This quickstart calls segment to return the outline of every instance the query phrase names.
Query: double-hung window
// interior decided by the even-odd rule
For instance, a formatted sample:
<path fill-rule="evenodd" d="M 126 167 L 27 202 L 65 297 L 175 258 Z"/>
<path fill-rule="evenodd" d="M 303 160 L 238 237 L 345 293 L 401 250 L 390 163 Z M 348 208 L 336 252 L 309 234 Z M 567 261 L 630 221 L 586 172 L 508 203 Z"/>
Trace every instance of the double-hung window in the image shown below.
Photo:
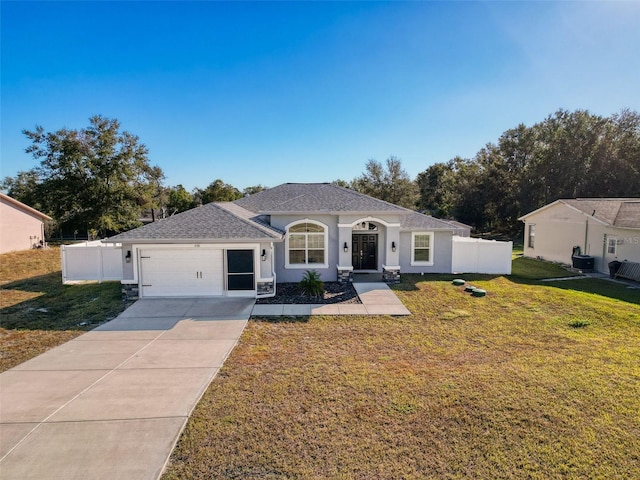
<path fill-rule="evenodd" d="M 420 266 L 432 266 L 434 263 L 434 232 L 414 232 L 412 236 L 411 261 L 411 265 Z"/>
<path fill-rule="evenodd" d="M 528 227 L 528 247 L 530 248 L 534 248 L 535 242 L 535 224 L 529 224 Z"/>
<path fill-rule="evenodd" d="M 308 220 L 289 225 L 287 229 L 287 235 L 285 245 L 286 251 L 286 259 L 285 266 L 293 268 L 313 266 L 327 268 L 327 254 L 326 250 L 327 242 L 327 227 L 317 222 L 308 221 Z"/>

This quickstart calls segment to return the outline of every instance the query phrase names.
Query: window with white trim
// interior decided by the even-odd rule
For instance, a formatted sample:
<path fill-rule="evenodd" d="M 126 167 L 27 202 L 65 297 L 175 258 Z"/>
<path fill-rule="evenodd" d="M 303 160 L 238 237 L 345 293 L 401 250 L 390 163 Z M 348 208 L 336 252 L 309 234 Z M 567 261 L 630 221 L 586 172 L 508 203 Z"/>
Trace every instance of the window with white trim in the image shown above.
<path fill-rule="evenodd" d="M 307 220 L 288 225 L 285 243 L 286 254 L 285 267 L 290 268 L 305 268 L 313 266 L 327 268 L 327 254 L 326 250 L 328 234 L 328 228 L 321 223 Z"/>
<path fill-rule="evenodd" d="M 618 242 L 616 238 L 610 238 L 608 239 L 607 252 L 609 254 L 616 255 L 617 253 L 617 248 Z"/>
<path fill-rule="evenodd" d="M 534 248 L 535 242 L 535 224 L 529 224 L 528 227 L 528 247 L 530 248 Z"/>
<path fill-rule="evenodd" d="M 434 263 L 433 257 L 434 251 L 434 232 L 412 232 L 411 259 L 411 265 L 420 266 L 432 266 Z"/>

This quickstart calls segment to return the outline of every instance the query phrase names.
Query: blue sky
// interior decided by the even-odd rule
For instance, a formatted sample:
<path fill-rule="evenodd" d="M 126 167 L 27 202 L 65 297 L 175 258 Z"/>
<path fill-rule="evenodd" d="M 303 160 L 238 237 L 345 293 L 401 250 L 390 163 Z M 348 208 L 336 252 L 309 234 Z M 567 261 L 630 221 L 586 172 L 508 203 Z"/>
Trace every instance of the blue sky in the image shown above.
<path fill-rule="evenodd" d="M 585 109 L 605 117 L 626 108 L 640 110 L 640 2 L 206 2 L 1 2 L 1 177 L 34 167 L 38 162 L 23 151 L 29 143 L 20 131 L 42 125 L 47 131 L 88 126 L 89 117 L 99 114 L 120 120 L 122 128 L 137 135 L 148 148 L 151 162 L 165 170 L 167 185 L 183 184 L 186 188 L 203 187 L 218 178 L 241 189 L 256 184 L 274 186 L 281 183 L 350 180 L 362 173 L 368 158 L 383 161 L 391 155 L 398 156 L 412 178 L 435 162 L 445 162 L 457 155 L 470 157 L 509 128 L 540 121 L 558 109 Z"/>

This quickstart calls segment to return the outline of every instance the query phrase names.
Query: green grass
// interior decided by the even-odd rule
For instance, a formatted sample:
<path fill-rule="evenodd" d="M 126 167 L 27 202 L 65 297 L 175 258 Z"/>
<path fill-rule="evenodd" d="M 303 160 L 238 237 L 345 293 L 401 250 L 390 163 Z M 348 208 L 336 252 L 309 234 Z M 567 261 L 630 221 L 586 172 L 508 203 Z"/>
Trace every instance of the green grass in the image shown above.
<path fill-rule="evenodd" d="M 568 271 L 560 265 L 536 259 L 524 257 L 518 257 L 513 259 L 512 264 L 512 275 L 523 279 L 536 280 L 577 276 L 581 274 Z"/>
<path fill-rule="evenodd" d="M 0 255 L 0 319 L 0 371 L 6 370 L 80 334 L 118 315 L 126 306 L 121 300 L 120 284 L 116 282 L 69 285 L 62 285 L 60 266 L 60 251 L 56 248 L 41 250 L 31 250 Z"/>
<path fill-rule="evenodd" d="M 407 317 L 312 317 L 299 322 L 250 321 L 239 343 L 193 413 L 162 479 L 259 478 L 462 478 L 489 479 L 640 478 L 640 305 L 621 300 L 628 293 L 624 286 L 614 285 L 606 292 L 575 291 L 558 285 L 517 283 L 506 277 L 474 276 L 474 284 L 488 291 L 487 297 L 475 299 L 450 283 L 452 276 L 405 276 L 395 292 L 414 315 Z"/>

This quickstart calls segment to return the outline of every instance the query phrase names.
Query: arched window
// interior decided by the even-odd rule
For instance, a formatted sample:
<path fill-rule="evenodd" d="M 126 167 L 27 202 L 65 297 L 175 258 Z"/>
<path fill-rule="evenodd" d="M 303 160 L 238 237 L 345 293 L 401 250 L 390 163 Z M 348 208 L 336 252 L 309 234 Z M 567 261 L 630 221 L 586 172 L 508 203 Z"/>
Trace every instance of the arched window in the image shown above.
<path fill-rule="evenodd" d="M 287 233 L 285 241 L 286 254 L 285 267 L 290 268 L 327 267 L 327 246 L 328 230 L 326 226 L 318 222 L 307 220 L 297 222 L 287 225 Z"/>

